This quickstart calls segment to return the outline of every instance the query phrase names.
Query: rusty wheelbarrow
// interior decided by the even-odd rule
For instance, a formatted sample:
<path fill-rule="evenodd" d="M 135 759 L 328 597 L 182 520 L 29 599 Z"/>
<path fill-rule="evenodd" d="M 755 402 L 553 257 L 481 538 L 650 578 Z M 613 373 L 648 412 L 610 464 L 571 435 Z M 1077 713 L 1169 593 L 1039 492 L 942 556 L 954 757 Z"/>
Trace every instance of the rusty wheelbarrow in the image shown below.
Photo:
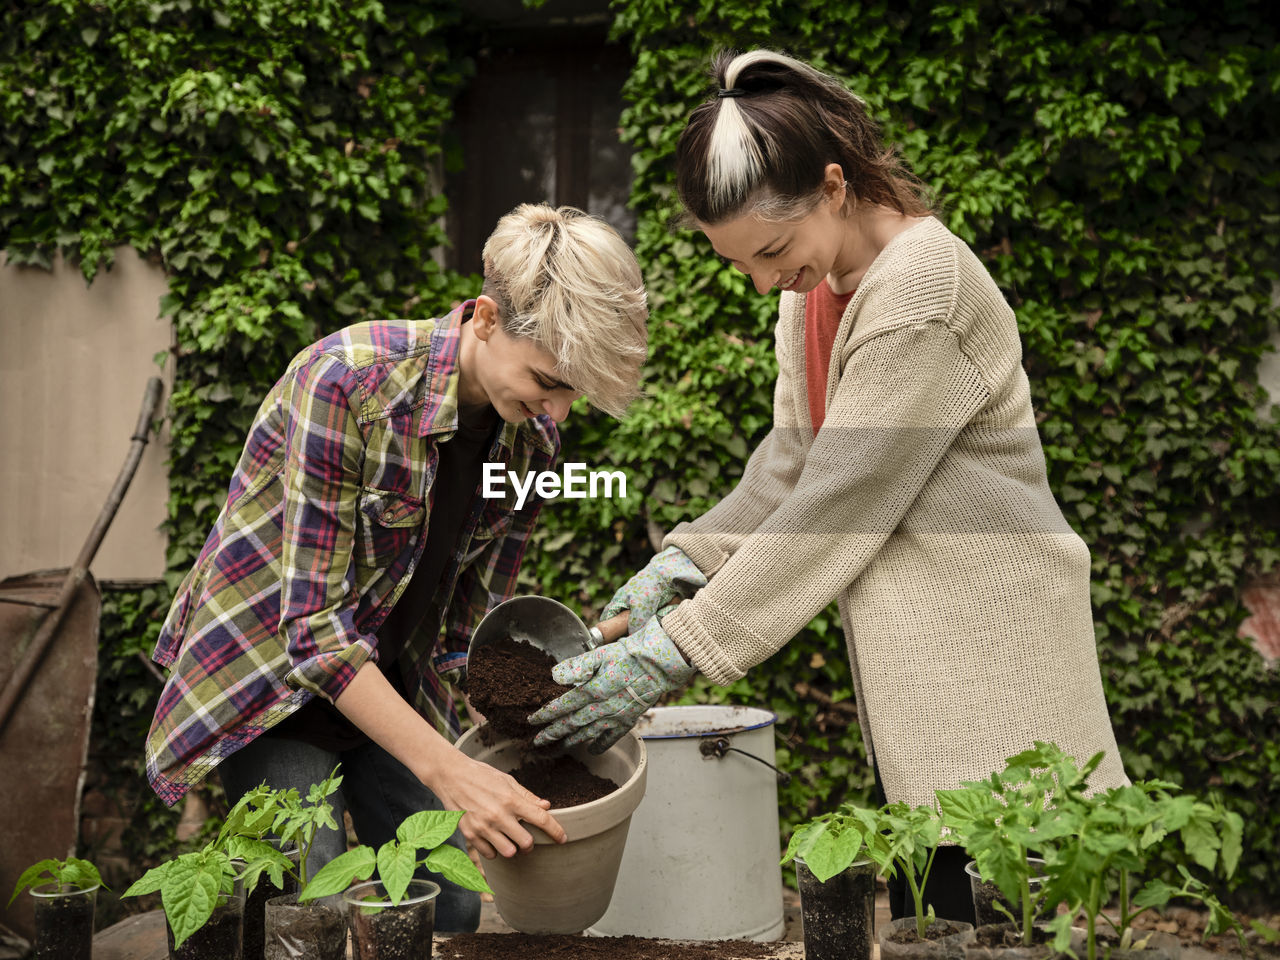
<path fill-rule="evenodd" d="M 0 776 L 0 808 L 7 820 L 0 850 L 0 889 L 4 903 L 22 871 L 40 859 L 73 856 L 76 846 L 97 668 L 100 594 L 88 570 L 139 464 L 163 393 L 160 378 L 150 379 L 126 461 L 72 568 L 25 574 L 0 580 Z M 29 896 L 18 897 L 2 916 L 5 926 L 29 938 L 34 931 Z"/>

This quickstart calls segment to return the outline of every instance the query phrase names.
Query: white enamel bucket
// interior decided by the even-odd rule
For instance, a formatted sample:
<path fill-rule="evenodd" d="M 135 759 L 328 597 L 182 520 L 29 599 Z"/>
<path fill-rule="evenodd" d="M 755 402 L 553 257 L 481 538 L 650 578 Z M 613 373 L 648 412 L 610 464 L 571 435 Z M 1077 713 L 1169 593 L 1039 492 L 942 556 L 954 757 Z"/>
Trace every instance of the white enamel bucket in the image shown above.
<path fill-rule="evenodd" d="M 775 715 L 765 710 L 739 706 L 691 705 L 652 708 L 633 729 L 645 742 L 649 770 L 645 795 L 633 816 L 610 907 L 586 932 L 603 936 L 631 935 L 667 939 L 722 939 L 779 940 L 784 934 L 780 842 L 774 738 Z"/>

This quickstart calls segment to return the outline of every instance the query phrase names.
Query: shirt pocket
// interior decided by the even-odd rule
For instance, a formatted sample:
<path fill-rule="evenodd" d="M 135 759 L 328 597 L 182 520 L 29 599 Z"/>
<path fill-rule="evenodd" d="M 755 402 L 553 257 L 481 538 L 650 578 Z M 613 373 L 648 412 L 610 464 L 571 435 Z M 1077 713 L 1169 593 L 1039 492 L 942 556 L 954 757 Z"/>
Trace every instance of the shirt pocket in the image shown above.
<path fill-rule="evenodd" d="M 422 529 L 426 515 L 426 507 L 423 501 L 399 493 L 371 488 L 363 488 L 360 494 L 356 535 L 356 543 L 359 551 L 358 562 L 371 569 L 386 569 L 395 559 L 412 545 L 415 537 Z"/>
<path fill-rule="evenodd" d="M 511 524 L 515 508 L 515 499 L 512 493 L 506 497 L 487 499 L 482 508 L 472 535 L 472 542 L 478 546 L 505 535 Z"/>

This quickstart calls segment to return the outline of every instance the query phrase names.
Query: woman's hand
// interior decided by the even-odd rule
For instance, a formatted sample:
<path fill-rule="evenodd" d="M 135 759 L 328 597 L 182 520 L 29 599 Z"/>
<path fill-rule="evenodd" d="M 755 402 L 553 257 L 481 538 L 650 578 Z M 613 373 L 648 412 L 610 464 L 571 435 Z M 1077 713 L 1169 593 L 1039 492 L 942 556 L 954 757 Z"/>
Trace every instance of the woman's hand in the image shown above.
<path fill-rule="evenodd" d="M 564 830 L 549 813 L 550 801 L 541 799 L 523 787 L 511 776 L 450 748 L 452 756 L 443 758 L 434 767 L 433 774 L 425 782 L 447 808 L 467 811 L 458 825 L 465 839 L 484 858 L 491 859 L 499 855 L 508 857 L 533 849 L 534 839 L 525 824 L 537 827 L 558 843 L 566 842 L 567 836 Z"/>
<path fill-rule="evenodd" d="M 630 578 L 624 586 L 617 591 L 601 613 L 601 620 L 610 621 L 623 611 L 630 611 L 627 629 L 630 634 L 639 633 L 656 613 L 676 600 L 690 597 L 707 582 L 707 578 L 680 548 L 672 546 L 654 556 L 644 568 Z"/>
<path fill-rule="evenodd" d="M 534 746 L 543 746 L 562 739 L 565 747 L 586 743 L 591 753 L 602 753 L 624 735 L 664 694 L 682 688 L 698 671 L 687 663 L 662 626 L 660 615 L 654 615 L 641 631 L 558 664 L 551 673 L 557 683 L 578 685 L 528 717 L 528 723 L 535 725 L 548 724 L 535 738 Z"/>
<path fill-rule="evenodd" d="M 547 813 L 551 803 L 532 794 L 509 775 L 464 755 L 435 730 L 395 691 L 375 663 L 366 661 L 334 704 L 346 717 L 403 764 L 436 795 L 445 809 L 465 811 L 459 827 L 464 837 L 483 857 L 508 856 L 533 849 L 533 838 L 522 822 L 536 826 L 558 844 L 568 839 L 562 827 Z"/>

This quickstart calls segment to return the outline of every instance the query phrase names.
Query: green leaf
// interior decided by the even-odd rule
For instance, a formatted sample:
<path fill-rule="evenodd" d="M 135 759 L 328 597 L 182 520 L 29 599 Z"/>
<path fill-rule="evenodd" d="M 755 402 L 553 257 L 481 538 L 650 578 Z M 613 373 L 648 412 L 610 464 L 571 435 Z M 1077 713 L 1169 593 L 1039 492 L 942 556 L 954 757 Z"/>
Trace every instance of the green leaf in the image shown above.
<path fill-rule="evenodd" d="M 339 855 L 316 872 L 299 894 L 299 901 L 303 902 L 339 893 L 347 889 L 354 880 L 368 880 L 377 865 L 377 857 L 372 848 L 363 845 Z"/>
<path fill-rule="evenodd" d="M 1174 897 L 1180 892 L 1178 888 L 1162 880 L 1148 880 L 1133 897 L 1133 905 L 1135 909 L 1143 909 L 1150 908 L 1161 909 Z"/>
<path fill-rule="evenodd" d="M 813 845 L 804 856 L 804 861 L 815 878 L 824 883 L 833 876 L 842 872 L 850 866 L 861 850 L 863 837 L 861 832 L 856 826 L 846 825 L 837 834 L 827 830 L 823 835 L 823 842 Z"/>
<path fill-rule="evenodd" d="M 397 837 L 402 843 L 409 844 L 419 849 L 430 850 L 447 841 L 457 830 L 463 811 L 437 811 L 432 810 L 418 812 L 407 817 L 397 828 Z"/>
<path fill-rule="evenodd" d="M 66 861 L 59 878 L 61 883 L 73 885 L 83 889 L 91 888 L 96 885 L 105 886 L 98 870 L 95 865 L 86 860 L 71 857 Z"/>
<path fill-rule="evenodd" d="M 149 894 L 161 890 L 165 878 L 172 866 L 173 861 L 169 861 L 148 870 L 145 874 L 126 889 L 122 895 L 123 897 L 138 896 Z"/>
<path fill-rule="evenodd" d="M 47 874 L 51 880 L 60 865 L 59 861 L 52 859 L 45 859 L 27 868 L 20 876 L 8 902 L 10 906 L 18 894 L 29 887 L 39 885 L 37 878 Z"/>
<path fill-rule="evenodd" d="M 174 935 L 175 950 L 207 922 L 218 904 L 224 875 L 229 869 L 229 861 L 203 852 L 183 855 L 171 862 L 160 888 L 163 908 Z"/>
<path fill-rule="evenodd" d="M 1180 830 L 1184 845 L 1189 856 L 1197 863 L 1208 870 L 1212 870 L 1216 865 L 1220 843 L 1212 824 L 1206 818 L 1194 817 Z"/>
<path fill-rule="evenodd" d="M 395 840 L 389 840 L 377 851 L 377 864 L 379 877 L 392 903 L 397 905 L 404 896 L 417 864 L 417 850 L 410 844 L 403 844 Z"/>
<path fill-rule="evenodd" d="M 1275 943 L 1280 942 L 1280 931 L 1271 927 L 1259 920 L 1254 919 L 1250 921 L 1251 928 L 1267 943 Z"/>
<path fill-rule="evenodd" d="M 1221 833 L 1221 858 L 1223 875 L 1229 878 L 1235 873 L 1243 851 L 1243 818 L 1237 813 L 1233 811 L 1224 811 L 1222 820 Z"/>
<path fill-rule="evenodd" d="M 426 858 L 427 869 L 439 874 L 465 888 L 478 892 L 493 893 L 484 877 L 466 853 L 456 847 L 446 844 L 431 851 Z"/>

